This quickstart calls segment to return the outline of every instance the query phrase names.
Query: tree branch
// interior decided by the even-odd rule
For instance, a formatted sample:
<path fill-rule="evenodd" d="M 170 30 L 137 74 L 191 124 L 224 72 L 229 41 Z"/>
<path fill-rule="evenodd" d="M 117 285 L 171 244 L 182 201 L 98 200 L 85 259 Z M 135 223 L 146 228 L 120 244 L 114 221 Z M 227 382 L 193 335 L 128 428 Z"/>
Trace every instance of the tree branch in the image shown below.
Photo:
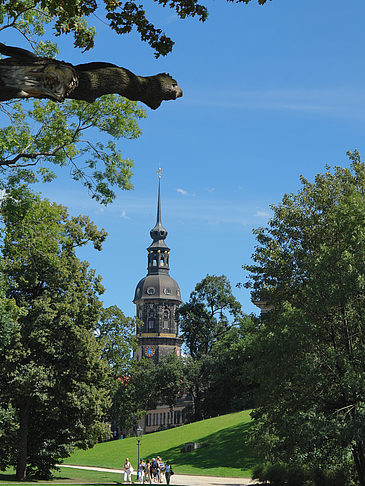
<path fill-rule="evenodd" d="M 47 58 L 38 57 L 30 51 L 0 43 L 0 53 L 10 57 L 0 60 L 0 101 L 6 101 L 16 98 L 46 98 L 58 102 L 63 102 L 66 98 L 86 101 L 91 103 L 102 95 L 115 93 L 134 101 L 141 101 L 152 109 L 157 109 L 164 100 L 174 100 L 182 96 L 182 91 L 175 80 L 168 74 L 164 73 L 146 77 L 138 76 L 127 69 L 103 62 L 95 62 L 73 66 L 72 64 Z"/>

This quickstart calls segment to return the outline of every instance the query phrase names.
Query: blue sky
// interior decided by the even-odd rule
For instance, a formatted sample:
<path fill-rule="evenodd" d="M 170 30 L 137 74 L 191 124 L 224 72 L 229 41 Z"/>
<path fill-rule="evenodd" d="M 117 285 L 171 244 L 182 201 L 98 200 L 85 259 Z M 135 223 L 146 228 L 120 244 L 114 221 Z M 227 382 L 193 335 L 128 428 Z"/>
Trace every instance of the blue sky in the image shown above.
<path fill-rule="evenodd" d="M 166 102 L 156 111 L 147 110 L 148 118 L 141 123 L 143 136 L 135 141 L 119 141 L 124 155 L 134 159 L 134 192 L 119 192 L 115 203 L 105 209 L 91 201 L 84 190 L 65 176 L 56 182 L 41 188 L 45 196 L 69 206 L 72 213 L 88 214 L 97 224 L 108 231 L 109 237 L 101 253 L 86 249 L 80 253 L 102 275 L 106 291 L 103 297 L 106 305 L 117 304 L 128 315 L 134 315 L 133 295 L 136 284 L 146 273 L 146 247 L 151 243 L 149 231 L 154 225 L 156 216 L 157 170 L 160 163 L 162 170 L 162 221 L 169 234 L 166 242 L 171 249 L 171 275 L 180 285 L 183 299 L 187 300 L 194 287 L 206 274 L 227 275 L 233 285 L 246 279 L 241 265 L 249 263 L 255 244 L 252 229 L 266 224 L 270 215 L 269 205 L 278 203 L 285 193 L 298 192 L 300 174 L 311 180 L 316 173 L 325 171 L 325 165 L 348 165 L 346 151 L 357 148 L 364 156 L 365 114 L 365 4 L 363 0 L 273 0 L 262 7 L 253 2 L 248 5 L 238 5 L 217 0 L 206 2 L 211 16 L 205 24 L 194 20 L 180 20 L 168 9 L 151 6 L 151 15 L 176 42 L 173 53 L 165 58 L 155 59 L 151 49 L 139 41 L 136 35 L 117 37 L 98 18 L 91 19 L 98 32 L 95 50 L 86 54 L 72 48 L 72 40 L 62 40 L 60 58 L 75 63 L 94 61 L 112 62 L 144 76 L 166 71 L 175 77 L 184 91 L 184 97 L 174 102 Z M 255 312 L 248 290 L 234 288 L 234 293 L 246 312 Z M 21 38 L 17 44 L 26 47 Z"/>

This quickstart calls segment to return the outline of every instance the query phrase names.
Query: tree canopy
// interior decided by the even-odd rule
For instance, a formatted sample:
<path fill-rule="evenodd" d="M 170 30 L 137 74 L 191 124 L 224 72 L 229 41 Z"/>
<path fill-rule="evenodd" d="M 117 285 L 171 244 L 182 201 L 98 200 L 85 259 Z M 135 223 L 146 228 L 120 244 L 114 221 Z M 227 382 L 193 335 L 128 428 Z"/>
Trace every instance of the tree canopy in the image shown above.
<path fill-rule="evenodd" d="M 254 264 L 246 267 L 252 277 L 247 286 L 252 289 L 254 300 L 266 301 L 273 309 L 265 315 L 252 347 L 252 377 L 259 384 L 258 407 L 253 414 L 257 420 L 256 440 L 270 461 L 279 461 L 320 469 L 345 469 L 349 483 L 354 476 L 361 486 L 365 485 L 365 421 L 365 364 L 364 315 L 365 295 L 365 165 L 356 151 L 350 154 L 351 168 L 338 167 L 316 176 L 314 183 L 302 178 L 302 189 L 296 194 L 285 195 L 281 203 L 272 207 L 274 214 L 267 227 L 255 230 L 258 245 L 253 256 Z"/>
<path fill-rule="evenodd" d="M 51 17 L 53 21 L 53 28 L 56 35 L 73 33 L 75 46 L 87 50 L 94 47 L 95 35 L 95 28 L 88 25 L 87 20 L 97 12 L 98 16 L 104 17 L 107 24 L 118 34 L 129 34 L 134 27 L 139 34 L 142 41 L 147 43 L 154 49 L 156 57 L 167 54 L 172 51 L 174 43 L 160 28 L 150 21 L 146 12 L 145 2 L 135 2 L 123 0 L 103 0 L 103 7 L 94 0 L 65 0 L 61 2 L 54 0 L 7 0 L 3 2 L 2 11 L 6 21 L 0 30 L 9 27 L 22 28 L 22 17 L 37 21 L 37 29 L 42 28 L 42 19 Z M 208 18 L 208 11 L 206 6 L 197 2 L 197 0 L 154 0 L 160 7 L 167 7 L 173 10 L 179 18 L 196 17 L 203 22 Z M 259 5 L 265 4 L 267 0 L 257 0 Z M 239 3 L 248 3 L 252 0 L 238 0 Z M 31 41 L 31 31 L 27 31 L 26 35 Z"/>
<path fill-rule="evenodd" d="M 104 291 L 99 277 L 75 256 L 75 249 L 90 242 L 98 250 L 107 235 L 103 230 L 99 231 L 87 217 L 69 217 L 65 208 L 41 199 L 23 187 L 7 191 L 1 200 L 2 232 L 2 257 L 1 262 L 6 296 L 14 309 L 8 305 L 8 316 L 12 322 L 2 346 L 0 357 L 0 407 L 3 413 L 6 425 L 1 437 L 0 469 L 15 465 L 18 479 L 24 479 L 27 474 L 45 478 L 60 459 L 68 456 L 73 447 L 89 447 L 99 438 L 104 428 L 103 418 L 109 404 L 107 384 L 108 366 L 101 356 L 102 350 L 94 335 L 102 306 L 98 296 Z"/>
<path fill-rule="evenodd" d="M 177 312 L 181 332 L 184 339 L 184 343 L 192 357 L 196 359 L 209 353 L 214 343 L 225 334 L 232 324 L 237 323 L 241 313 L 241 305 L 235 298 L 232 293 L 231 286 L 226 276 L 207 275 L 201 282 L 196 285 L 195 289 L 190 295 L 189 301 L 181 306 Z"/>

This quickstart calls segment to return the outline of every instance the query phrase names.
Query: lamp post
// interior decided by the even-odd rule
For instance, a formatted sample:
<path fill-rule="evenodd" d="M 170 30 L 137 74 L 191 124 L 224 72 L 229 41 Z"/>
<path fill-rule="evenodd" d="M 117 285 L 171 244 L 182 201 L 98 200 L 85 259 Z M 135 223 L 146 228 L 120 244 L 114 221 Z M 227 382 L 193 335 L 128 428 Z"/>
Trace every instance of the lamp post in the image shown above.
<path fill-rule="evenodd" d="M 137 473 L 137 480 L 138 478 L 139 470 L 138 470 L 140 462 L 140 444 L 142 436 L 143 430 L 144 429 L 140 426 L 138 426 L 136 430 L 137 441 L 138 449 L 138 456 Z"/>

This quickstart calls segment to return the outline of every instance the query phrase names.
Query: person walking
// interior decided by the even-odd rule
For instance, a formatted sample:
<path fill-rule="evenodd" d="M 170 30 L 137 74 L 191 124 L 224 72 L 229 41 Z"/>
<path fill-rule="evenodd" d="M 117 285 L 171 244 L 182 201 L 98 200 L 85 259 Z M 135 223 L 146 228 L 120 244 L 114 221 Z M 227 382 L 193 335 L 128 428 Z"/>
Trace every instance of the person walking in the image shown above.
<path fill-rule="evenodd" d="M 146 460 L 145 469 L 145 480 L 149 482 L 150 485 L 152 481 L 151 472 L 151 467 L 150 460 L 148 459 Z"/>
<path fill-rule="evenodd" d="M 130 482 L 128 483 L 131 484 L 132 484 L 131 475 L 133 471 L 133 470 L 132 466 L 128 458 L 126 458 L 124 466 L 124 483 Z"/>
<path fill-rule="evenodd" d="M 144 484 L 145 473 L 146 465 L 143 460 L 142 458 L 140 461 L 140 463 L 138 466 L 138 472 L 139 480 L 141 484 Z"/>
<path fill-rule="evenodd" d="M 156 459 L 157 458 L 152 458 L 151 465 L 151 472 L 152 482 L 157 482 L 158 474 L 158 463 Z"/>
<path fill-rule="evenodd" d="M 165 472 L 166 482 L 168 486 L 170 483 L 171 476 L 174 474 L 172 468 L 172 466 L 169 461 L 167 461 L 165 467 Z"/>
<path fill-rule="evenodd" d="M 160 483 L 164 482 L 165 472 L 165 465 L 161 458 L 161 457 L 158 456 L 157 459 L 159 467 L 159 483 Z"/>

